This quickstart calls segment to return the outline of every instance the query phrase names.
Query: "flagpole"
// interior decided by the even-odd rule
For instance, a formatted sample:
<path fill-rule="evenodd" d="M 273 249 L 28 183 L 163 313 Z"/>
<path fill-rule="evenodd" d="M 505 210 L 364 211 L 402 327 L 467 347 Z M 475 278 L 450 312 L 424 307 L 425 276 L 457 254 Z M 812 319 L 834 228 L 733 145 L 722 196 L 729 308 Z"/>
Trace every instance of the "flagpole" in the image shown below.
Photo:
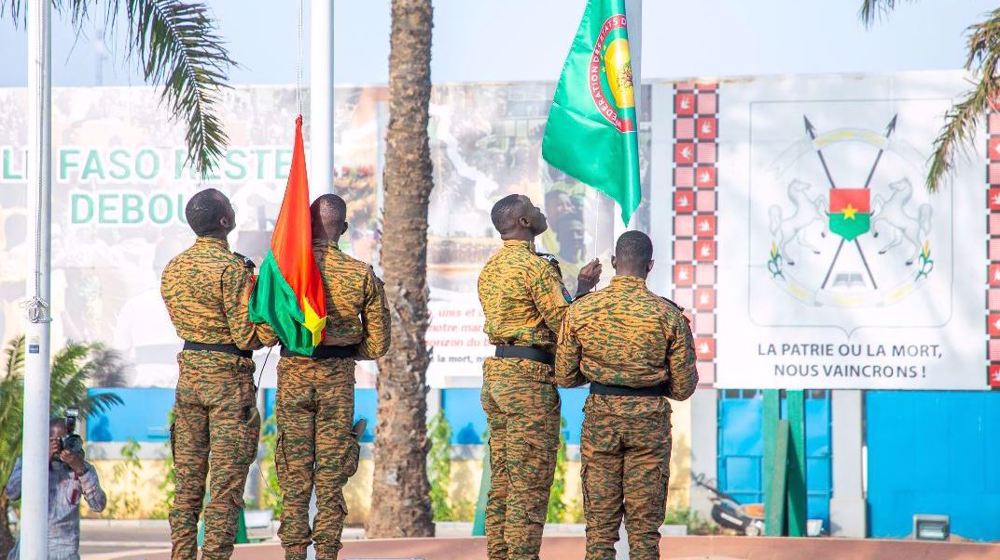
<path fill-rule="evenodd" d="M 50 402 L 50 292 L 51 150 L 51 2 L 33 2 L 28 11 L 28 198 L 34 266 L 26 282 L 26 292 L 28 296 L 25 350 L 23 425 L 21 534 L 20 539 L 20 557 L 24 560 L 43 560 L 48 557 L 48 422 Z"/>
<path fill-rule="evenodd" d="M 635 127 L 635 133 L 638 138 L 640 128 L 642 100 L 641 76 L 642 14 L 643 0 L 625 0 L 628 38 L 629 42 L 633 84 L 634 108 L 636 116 Z M 612 242 L 612 248 L 618 237 L 628 229 L 628 224 L 624 224 L 621 220 L 614 219 L 614 238 Z"/>
<path fill-rule="evenodd" d="M 317 195 L 334 192 L 333 181 L 334 106 L 333 87 L 333 17 L 333 0 L 311 0 L 310 29 L 310 92 L 309 139 L 310 143 L 308 168 L 311 191 Z"/>
<path fill-rule="evenodd" d="M 635 134 L 638 139 L 641 121 L 642 95 L 641 80 L 642 10 L 643 0 L 625 0 L 625 9 L 632 74 L 635 118 Z M 628 536 L 623 519 L 619 528 L 619 539 L 615 545 L 616 560 L 629 560 Z M 628 226 L 618 219 L 614 219 L 614 238 L 611 243 L 613 248 L 618 237 L 627 230 Z"/>

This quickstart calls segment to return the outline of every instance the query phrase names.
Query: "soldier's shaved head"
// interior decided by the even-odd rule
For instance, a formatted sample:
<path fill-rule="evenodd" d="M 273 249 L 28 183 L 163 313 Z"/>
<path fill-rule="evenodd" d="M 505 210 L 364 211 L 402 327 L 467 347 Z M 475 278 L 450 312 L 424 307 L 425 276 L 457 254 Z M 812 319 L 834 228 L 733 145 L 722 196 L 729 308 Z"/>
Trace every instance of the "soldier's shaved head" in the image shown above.
<path fill-rule="evenodd" d="M 185 216 L 189 225 L 197 236 L 220 237 L 224 238 L 235 226 L 235 218 L 230 201 L 222 192 L 213 188 L 207 188 L 193 195 L 186 205 Z"/>
<path fill-rule="evenodd" d="M 510 239 L 531 240 L 548 228 L 545 216 L 525 195 L 513 194 L 501 199 L 495 203 L 491 211 L 491 220 L 494 226 L 501 235 L 501 239 Z"/>
<path fill-rule="evenodd" d="M 632 230 L 624 233 L 618 238 L 613 259 L 613 265 L 619 275 L 639 276 L 645 278 L 651 268 L 653 253 L 653 246 L 650 238 L 643 232 Z"/>
<path fill-rule="evenodd" d="M 347 228 L 346 219 L 347 211 L 345 201 L 339 196 L 335 194 L 325 194 L 318 197 L 310 206 L 313 235 L 314 239 L 329 241 L 337 241 Z"/>
<path fill-rule="evenodd" d="M 521 195 L 513 194 L 505 197 L 496 202 L 491 211 L 491 221 L 499 233 L 503 234 L 507 233 L 516 228 L 519 218 L 524 215 L 527 205 L 525 198 Z"/>

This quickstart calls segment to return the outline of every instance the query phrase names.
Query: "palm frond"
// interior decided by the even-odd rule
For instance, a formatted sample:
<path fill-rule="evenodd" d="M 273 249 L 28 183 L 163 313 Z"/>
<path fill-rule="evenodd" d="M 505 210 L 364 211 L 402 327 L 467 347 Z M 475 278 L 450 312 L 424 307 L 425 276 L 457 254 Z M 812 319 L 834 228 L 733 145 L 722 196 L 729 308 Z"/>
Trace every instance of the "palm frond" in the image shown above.
<path fill-rule="evenodd" d="M 5 377 L 15 376 L 19 377 L 23 374 L 24 358 L 24 345 L 25 339 L 23 335 L 14 338 L 9 342 L 5 352 L 6 356 L 4 373 Z"/>
<path fill-rule="evenodd" d="M 945 116 L 945 124 L 934 143 L 926 183 L 927 189 L 932 192 L 936 191 L 953 171 L 955 158 L 961 153 L 974 148 L 973 144 L 981 118 L 995 108 L 1000 95 L 1000 83 L 997 73 L 1000 62 L 1000 8 L 989 13 L 986 20 L 968 27 L 967 58 L 963 67 L 973 73 L 975 80 L 973 87 L 963 97 Z"/>
<path fill-rule="evenodd" d="M 162 99 L 168 104 L 173 116 L 186 121 L 187 163 L 204 176 L 216 166 L 215 162 L 229 141 L 216 110 L 221 90 L 228 88 L 228 69 L 236 64 L 231 58 L 205 3 L 174 0 L 124 0 L 130 27 L 129 54 L 139 58 L 147 81 L 164 86 Z"/>
<path fill-rule="evenodd" d="M 115 393 L 111 392 L 104 392 L 102 393 L 90 394 L 80 402 L 80 414 L 85 417 L 95 414 L 103 414 L 108 412 L 112 407 L 124 404 L 123 399 Z"/>
<path fill-rule="evenodd" d="M 16 28 L 19 25 L 26 25 L 26 14 L 21 5 L 21 0 L 0 0 L 0 19 L 7 19 L 8 13 Z"/>
<path fill-rule="evenodd" d="M 889 12 L 895 9 L 897 5 L 905 0 L 863 0 L 861 8 L 859 12 L 859 16 L 865 26 L 871 26 L 880 17 L 884 16 Z"/>
<path fill-rule="evenodd" d="M 185 162 L 204 176 L 216 167 L 216 161 L 228 143 L 228 138 L 217 112 L 221 91 L 228 88 L 228 70 L 237 65 L 230 55 L 205 2 L 174 0 L 106 0 L 104 19 L 105 28 L 113 34 L 123 14 L 127 23 L 127 55 L 129 59 L 137 59 L 147 82 L 162 86 L 162 97 L 174 118 L 185 123 L 186 129 L 187 158 Z M 64 15 L 69 14 L 76 30 L 80 32 L 92 18 L 93 0 L 51 0 L 55 9 Z M 21 0 L 0 0 L 11 4 L 12 10 L 19 7 Z"/>
<path fill-rule="evenodd" d="M 51 405 L 51 413 L 60 414 L 70 407 L 80 407 L 87 394 L 87 378 L 86 361 L 91 351 L 92 345 L 69 342 L 66 346 L 57 353 L 52 362 L 51 371 L 51 389 L 50 393 Z"/>
<path fill-rule="evenodd" d="M 130 365 L 119 351 L 109 348 L 102 344 L 98 343 L 92 345 L 89 361 L 83 366 L 87 371 L 87 376 L 92 387 L 120 387 L 125 386 L 126 382 L 125 374 Z"/>

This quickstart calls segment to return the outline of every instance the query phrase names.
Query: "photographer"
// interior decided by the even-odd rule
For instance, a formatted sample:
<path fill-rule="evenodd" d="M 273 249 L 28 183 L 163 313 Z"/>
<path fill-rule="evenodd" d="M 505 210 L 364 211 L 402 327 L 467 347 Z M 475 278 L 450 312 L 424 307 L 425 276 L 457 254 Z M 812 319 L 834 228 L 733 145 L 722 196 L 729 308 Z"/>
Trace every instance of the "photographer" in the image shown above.
<path fill-rule="evenodd" d="M 74 432 L 76 418 L 75 413 L 69 413 L 66 418 L 51 418 L 50 423 L 49 452 L 49 495 L 48 506 L 49 542 L 48 559 L 53 560 L 79 560 L 79 503 L 82 495 L 92 512 L 100 512 L 106 507 L 106 495 L 100 486 L 96 470 L 84 460 L 82 441 Z M 5 490 L 11 500 L 18 500 L 21 495 L 22 462 L 18 457 Z M 19 555 L 19 542 L 8 555 L 8 560 L 16 560 Z"/>

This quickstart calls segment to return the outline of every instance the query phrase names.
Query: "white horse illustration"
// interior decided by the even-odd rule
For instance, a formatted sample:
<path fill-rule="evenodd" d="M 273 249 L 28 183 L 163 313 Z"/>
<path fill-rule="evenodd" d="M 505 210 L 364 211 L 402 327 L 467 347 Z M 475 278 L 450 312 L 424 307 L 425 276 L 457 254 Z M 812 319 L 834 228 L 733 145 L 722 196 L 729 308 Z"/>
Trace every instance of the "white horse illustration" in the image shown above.
<path fill-rule="evenodd" d="M 886 226 L 890 231 L 891 238 L 889 242 L 879 250 L 879 254 L 885 254 L 891 249 L 901 245 L 905 240 L 909 245 L 909 256 L 906 261 L 906 265 L 912 265 L 920 253 L 923 243 L 930 231 L 932 215 L 932 208 L 930 204 L 922 204 L 917 207 L 917 215 L 913 216 L 906 210 L 906 206 L 912 197 L 913 188 L 908 179 L 905 178 L 888 184 L 892 194 L 885 201 L 877 194 L 873 203 L 874 216 L 871 225 L 874 237 L 878 237 L 880 233 L 879 226 Z"/>
<path fill-rule="evenodd" d="M 819 235 L 825 238 L 825 230 L 821 229 L 826 217 L 825 211 L 826 202 L 823 196 L 810 197 L 811 185 L 794 179 L 788 186 L 788 196 L 794 207 L 792 214 L 784 219 L 781 205 L 773 205 L 768 209 L 769 221 L 769 229 L 781 254 L 789 265 L 795 265 L 794 260 L 788 252 L 787 246 L 793 241 L 816 254 L 820 253 L 819 248 L 809 240 L 809 234 L 815 225 L 820 226 Z"/>

